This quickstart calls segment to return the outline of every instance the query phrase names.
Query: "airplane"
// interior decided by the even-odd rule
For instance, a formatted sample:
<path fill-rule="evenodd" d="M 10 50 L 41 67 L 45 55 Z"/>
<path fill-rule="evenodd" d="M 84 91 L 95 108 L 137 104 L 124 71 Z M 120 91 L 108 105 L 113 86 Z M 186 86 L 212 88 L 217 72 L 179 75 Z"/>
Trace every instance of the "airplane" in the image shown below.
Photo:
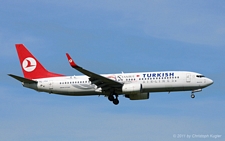
<path fill-rule="evenodd" d="M 95 73 L 83 68 L 75 63 L 71 57 L 67 52 L 66 55 L 70 66 L 85 75 L 75 76 L 67 76 L 60 74 L 54 73 L 47 70 L 28 50 L 23 44 L 15 44 L 16 48 L 22 70 L 24 77 L 19 76 L 12 74 L 7 74 L 10 76 L 21 82 L 24 87 L 28 88 L 33 89 L 39 92 L 44 92 L 62 95 L 73 96 L 81 96 L 102 95 L 108 97 L 109 101 L 113 102 L 113 104 L 118 105 L 119 103 L 118 96 L 122 95 L 131 100 L 140 100 L 149 99 L 150 93 L 157 92 L 164 92 L 187 91 L 191 91 L 191 98 L 196 98 L 194 93 L 202 91 L 202 89 L 212 84 L 213 84 L 213 80 L 210 79 L 201 74 L 195 72 L 185 71 L 171 71 L 149 72 L 124 73 L 110 74 L 99 74 Z"/>

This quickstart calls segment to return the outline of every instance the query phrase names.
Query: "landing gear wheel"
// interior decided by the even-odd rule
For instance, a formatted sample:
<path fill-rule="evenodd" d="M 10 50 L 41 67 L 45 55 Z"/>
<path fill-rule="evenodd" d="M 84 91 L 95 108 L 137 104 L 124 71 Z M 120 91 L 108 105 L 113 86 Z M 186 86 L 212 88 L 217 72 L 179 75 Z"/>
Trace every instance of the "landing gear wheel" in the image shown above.
<path fill-rule="evenodd" d="M 108 96 L 108 100 L 113 102 L 114 105 L 118 105 L 119 103 L 118 96 L 119 95 L 115 93 L 114 90 L 111 90 L 110 96 L 109 94 Z"/>
<path fill-rule="evenodd" d="M 113 102 L 116 106 L 117 105 L 119 104 L 119 100 L 118 99 L 114 99 Z"/>
<path fill-rule="evenodd" d="M 191 94 L 191 98 L 195 98 L 195 95 L 193 94 Z"/>
<path fill-rule="evenodd" d="M 113 101 L 114 100 L 114 96 L 113 95 L 109 95 L 108 98 L 109 101 Z"/>

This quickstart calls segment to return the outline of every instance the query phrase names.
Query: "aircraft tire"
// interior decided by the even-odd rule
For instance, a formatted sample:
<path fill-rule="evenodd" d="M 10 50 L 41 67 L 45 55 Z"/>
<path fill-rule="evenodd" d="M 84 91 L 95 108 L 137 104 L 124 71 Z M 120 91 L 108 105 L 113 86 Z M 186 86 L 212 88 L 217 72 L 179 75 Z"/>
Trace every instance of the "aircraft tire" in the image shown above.
<path fill-rule="evenodd" d="M 114 96 L 113 95 L 109 95 L 108 98 L 109 101 L 113 101 L 114 100 Z"/>
<path fill-rule="evenodd" d="M 114 105 L 118 105 L 119 104 L 119 100 L 118 99 L 114 99 L 113 102 Z"/>

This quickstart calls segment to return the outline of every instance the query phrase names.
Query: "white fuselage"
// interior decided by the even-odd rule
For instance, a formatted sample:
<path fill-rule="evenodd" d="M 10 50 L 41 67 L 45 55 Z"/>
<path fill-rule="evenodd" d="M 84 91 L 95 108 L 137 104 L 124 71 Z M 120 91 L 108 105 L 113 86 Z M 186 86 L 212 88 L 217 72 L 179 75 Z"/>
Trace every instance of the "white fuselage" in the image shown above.
<path fill-rule="evenodd" d="M 204 88 L 212 84 L 213 82 L 212 80 L 198 73 L 186 71 L 172 71 L 150 72 L 125 73 L 115 74 L 104 74 L 100 75 L 84 68 L 78 65 L 67 52 L 66 56 L 71 67 L 76 70 L 85 75 L 82 76 L 66 76 L 52 72 L 48 71 L 31 53 L 23 44 L 16 44 L 16 48 L 24 76 L 24 77 L 19 76 L 12 74 L 7 74 L 11 77 L 21 82 L 22 82 L 23 86 L 29 88 L 36 90 L 40 92 L 45 92 L 64 95 L 73 96 L 103 95 L 107 97 L 109 101 L 113 102 L 113 104 L 118 105 L 119 103 L 118 96 L 123 95 L 131 100 L 140 100 L 149 99 L 150 93 L 153 92 L 161 92 L 184 91 L 192 91 L 191 98 L 195 97 L 194 93 L 200 91 Z"/>
<path fill-rule="evenodd" d="M 185 71 L 163 71 L 161 72 L 149 72 L 131 73 L 109 74 L 103 74 L 102 76 L 106 77 L 124 84 L 137 83 L 141 84 L 142 88 L 142 92 L 160 92 L 183 91 L 196 91 L 206 87 L 212 84 L 213 82 L 211 79 L 207 78 L 202 75 L 198 73 Z M 34 79 L 39 82 L 36 84 L 30 84 L 24 83 L 23 86 L 34 89 L 41 92 L 45 92 L 58 94 L 75 96 L 96 95 L 107 95 L 99 88 L 94 84 L 89 81 L 89 77 L 84 75 L 85 76 L 72 76 L 52 77 L 50 78 Z"/>

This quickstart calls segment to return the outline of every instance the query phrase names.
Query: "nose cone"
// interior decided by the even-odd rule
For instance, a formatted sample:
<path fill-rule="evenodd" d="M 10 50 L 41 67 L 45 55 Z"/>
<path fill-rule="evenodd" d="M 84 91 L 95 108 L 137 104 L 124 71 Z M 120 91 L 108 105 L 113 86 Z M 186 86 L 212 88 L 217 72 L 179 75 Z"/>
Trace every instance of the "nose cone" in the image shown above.
<path fill-rule="evenodd" d="M 207 82 L 207 86 L 212 85 L 214 83 L 213 80 L 212 80 L 208 78 L 206 84 Z"/>

